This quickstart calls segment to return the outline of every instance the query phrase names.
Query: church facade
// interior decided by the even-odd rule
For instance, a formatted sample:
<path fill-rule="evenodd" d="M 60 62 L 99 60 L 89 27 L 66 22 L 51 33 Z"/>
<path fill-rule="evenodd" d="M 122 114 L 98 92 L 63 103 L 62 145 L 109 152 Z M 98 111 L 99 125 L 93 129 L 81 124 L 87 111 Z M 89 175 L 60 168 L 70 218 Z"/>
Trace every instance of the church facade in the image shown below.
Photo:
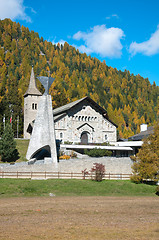
<path fill-rule="evenodd" d="M 62 141 L 62 143 L 71 142 L 69 143 L 78 144 L 99 143 L 108 142 L 112 144 L 117 141 L 117 135 L 116 130 L 117 126 L 111 121 L 108 119 L 106 111 L 90 98 L 86 97 L 58 108 L 53 111 L 54 117 L 55 126 L 56 138 Z"/>
<path fill-rule="evenodd" d="M 95 143 L 100 143 L 107 142 L 111 144 L 115 144 L 117 140 L 117 126 L 108 118 L 106 110 L 101 107 L 89 97 L 83 98 L 53 110 L 54 119 L 55 127 L 55 131 L 56 139 L 61 140 L 62 143 L 84 144 Z M 36 86 L 33 68 L 32 69 L 29 86 L 28 89 L 24 95 L 24 138 L 30 138 L 35 119 L 39 101 L 42 94 L 39 91 Z"/>

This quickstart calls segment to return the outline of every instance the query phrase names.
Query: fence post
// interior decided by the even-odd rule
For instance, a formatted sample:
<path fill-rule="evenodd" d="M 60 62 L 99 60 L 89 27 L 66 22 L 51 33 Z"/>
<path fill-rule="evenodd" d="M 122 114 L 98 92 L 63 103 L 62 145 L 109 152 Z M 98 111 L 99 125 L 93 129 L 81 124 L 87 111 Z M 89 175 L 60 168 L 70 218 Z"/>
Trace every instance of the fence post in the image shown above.
<path fill-rule="evenodd" d="M 121 174 L 121 181 L 122 179 L 122 172 Z"/>
<path fill-rule="evenodd" d="M 46 170 L 45 172 L 45 180 L 46 178 Z"/>
<path fill-rule="evenodd" d="M 109 181 L 110 179 L 110 172 L 109 174 Z"/>
<path fill-rule="evenodd" d="M 18 177 L 18 170 L 17 172 L 17 179 Z"/>
<path fill-rule="evenodd" d="M 73 173 L 71 171 L 71 178 L 72 180 Z"/>
<path fill-rule="evenodd" d="M 31 172 L 31 180 L 32 178 L 32 170 Z"/>
<path fill-rule="evenodd" d="M 59 178 L 59 171 L 58 173 L 58 180 Z"/>

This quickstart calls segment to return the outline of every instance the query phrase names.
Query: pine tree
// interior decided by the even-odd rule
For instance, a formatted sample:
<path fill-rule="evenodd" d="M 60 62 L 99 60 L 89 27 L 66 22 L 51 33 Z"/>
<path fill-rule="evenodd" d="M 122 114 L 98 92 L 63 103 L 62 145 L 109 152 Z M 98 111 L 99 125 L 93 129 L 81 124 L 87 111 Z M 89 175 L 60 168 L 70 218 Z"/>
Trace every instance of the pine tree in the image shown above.
<path fill-rule="evenodd" d="M 134 162 L 135 161 L 132 168 L 133 168 L 133 175 L 131 179 L 136 182 L 143 182 L 143 180 L 147 180 L 149 179 L 154 181 L 158 181 L 159 179 L 159 124 L 155 125 L 154 134 L 150 135 L 149 137 L 145 139 L 143 144 L 136 157 L 133 157 Z"/>
<path fill-rule="evenodd" d="M 4 162 L 11 162 L 15 161 L 19 158 L 19 154 L 17 149 L 16 148 L 16 143 L 13 136 L 13 131 L 10 124 L 7 124 L 5 128 L 4 132 L 0 141 L 0 152 L 1 160 Z"/>

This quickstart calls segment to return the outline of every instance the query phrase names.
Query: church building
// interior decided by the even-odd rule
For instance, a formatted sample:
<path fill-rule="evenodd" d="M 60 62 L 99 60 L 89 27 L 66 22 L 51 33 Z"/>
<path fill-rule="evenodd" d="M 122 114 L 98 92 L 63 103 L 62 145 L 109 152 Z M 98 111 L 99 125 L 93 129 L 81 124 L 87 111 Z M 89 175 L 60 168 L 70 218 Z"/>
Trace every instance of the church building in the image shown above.
<path fill-rule="evenodd" d="M 53 114 L 55 126 L 55 131 L 56 139 L 61 140 L 62 143 L 84 144 L 99 143 L 107 142 L 114 145 L 117 141 L 117 125 L 112 122 L 108 117 L 106 110 L 104 109 L 89 97 L 85 97 L 83 98 L 60 107 L 53 110 Z M 35 120 L 38 107 L 38 103 L 42 94 L 39 91 L 36 86 L 36 83 L 33 68 L 32 68 L 29 86 L 28 89 L 24 95 L 24 138 L 30 138 Z"/>

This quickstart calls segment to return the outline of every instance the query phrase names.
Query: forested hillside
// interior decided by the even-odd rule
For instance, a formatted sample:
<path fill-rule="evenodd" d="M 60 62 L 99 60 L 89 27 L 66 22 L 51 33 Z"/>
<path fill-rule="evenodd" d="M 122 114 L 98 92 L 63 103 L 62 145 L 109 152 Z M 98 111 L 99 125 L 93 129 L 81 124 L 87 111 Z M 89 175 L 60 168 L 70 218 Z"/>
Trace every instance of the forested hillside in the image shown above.
<path fill-rule="evenodd" d="M 81 53 L 67 43 L 57 46 L 45 40 L 36 33 L 23 26 L 18 23 L 12 22 L 9 18 L 0 22 L 0 131 L 3 132 L 3 119 L 5 114 L 6 123 L 12 117 L 12 126 L 16 134 L 18 115 L 19 117 L 19 130 L 22 137 L 23 125 L 23 95 L 27 89 L 29 82 L 32 64 L 34 67 L 35 76 L 41 75 L 48 76 L 49 74 L 56 79 L 51 88 L 51 94 L 53 98 L 53 108 L 57 107 L 86 96 L 90 96 L 94 100 L 100 105 L 107 110 L 109 118 L 117 124 L 120 137 L 126 138 L 140 131 L 138 126 L 143 123 L 147 123 L 152 126 L 159 116 L 159 88 L 155 83 L 151 85 L 148 79 L 145 79 L 139 75 L 135 76 L 128 71 L 122 72 L 107 66 L 106 63 Z M 38 81 L 38 87 L 40 91 L 44 90 Z"/>

